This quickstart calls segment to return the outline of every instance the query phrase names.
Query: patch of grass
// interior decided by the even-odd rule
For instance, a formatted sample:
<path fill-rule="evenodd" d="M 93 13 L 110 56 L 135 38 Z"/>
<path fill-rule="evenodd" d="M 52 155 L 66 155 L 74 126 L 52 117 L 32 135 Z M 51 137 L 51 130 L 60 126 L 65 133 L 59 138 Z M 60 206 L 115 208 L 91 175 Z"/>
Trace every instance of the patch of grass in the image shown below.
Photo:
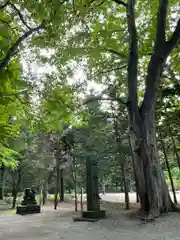
<path fill-rule="evenodd" d="M 6 203 L 5 201 L 1 200 L 0 203 L 0 215 L 9 215 L 10 213 L 10 215 L 15 213 L 15 210 L 11 209 L 12 205 Z"/>
<path fill-rule="evenodd" d="M 14 209 L 7 209 L 1 210 L 0 208 L 0 215 L 12 215 L 16 214 L 16 210 Z"/>

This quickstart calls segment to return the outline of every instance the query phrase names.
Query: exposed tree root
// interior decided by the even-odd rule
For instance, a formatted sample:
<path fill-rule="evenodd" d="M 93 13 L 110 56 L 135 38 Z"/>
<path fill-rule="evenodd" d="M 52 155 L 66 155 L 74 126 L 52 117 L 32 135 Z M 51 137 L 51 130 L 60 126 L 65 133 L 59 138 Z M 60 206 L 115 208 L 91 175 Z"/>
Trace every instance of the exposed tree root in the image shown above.
<path fill-rule="evenodd" d="M 158 218 L 157 211 L 150 211 L 146 212 L 148 211 L 143 211 L 141 208 L 138 212 L 138 218 L 145 223 L 151 222 L 155 221 L 155 219 L 157 216 Z"/>
<path fill-rule="evenodd" d="M 150 216 L 143 216 L 145 217 L 139 216 L 139 219 L 143 221 L 145 223 L 151 222 L 155 221 L 155 218 Z"/>
<path fill-rule="evenodd" d="M 178 206 L 173 203 L 172 202 L 171 207 L 168 211 L 164 211 L 160 212 L 159 211 L 158 209 L 151 209 L 149 212 L 145 211 L 144 212 L 141 208 L 138 212 L 138 218 L 144 222 L 145 223 L 152 222 L 156 220 L 155 218 L 159 217 L 161 214 L 169 212 L 176 212 L 180 213 L 180 206 Z"/>

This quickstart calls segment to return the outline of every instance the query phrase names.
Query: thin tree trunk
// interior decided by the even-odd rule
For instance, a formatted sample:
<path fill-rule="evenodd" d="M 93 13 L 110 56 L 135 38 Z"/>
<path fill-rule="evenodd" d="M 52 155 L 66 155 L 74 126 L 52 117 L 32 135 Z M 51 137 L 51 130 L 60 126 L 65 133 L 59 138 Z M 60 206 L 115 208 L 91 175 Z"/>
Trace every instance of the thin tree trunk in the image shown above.
<path fill-rule="evenodd" d="M 42 194 L 43 198 L 42 200 L 43 206 L 46 204 L 47 194 L 45 189 L 44 188 Z"/>
<path fill-rule="evenodd" d="M 76 161 L 74 155 L 73 158 L 73 175 L 74 185 L 74 189 L 75 203 L 75 211 L 77 212 L 78 211 L 77 200 L 77 180 L 76 165 Z"/>
<path fill-rule="evenodd" d="M 169 180 L 170 178 L 171 186 L 172 190 L 174 199 L 174 203 L 177 204 L 177 200 L 175 190 L 173 181 L 171 172 L 169 164 L 167 155 L 166 150 L 162 139 L 162 135 L 160 132 L 160 139 L 161 145 L 163 152 L 166 164 L 167 170 L 168 170 Z"/>
<path fill-rule="evenodd" d="M 139 196 L 137 184 L 137 180 L 135 181 L 136 195 L 136 203 L 137 203 L 141 202 L 139 200 Z"/>
<path fill-rule="evenodd" d="M 41 206 L 42 205 L 42 201 L 43 189 L 43 182 L 44 181 L 40 180 L 39 189 L 39 205 Z"/>
<path fill-rule="evenodd" d="M 12 208 L 13 210 L 16 206 L 17 195 L 18 193 L 21 181 L 22 175 L 21 169 L 20 168 L 17 172 L 13 172 L 13 186 L 12 193 L 13 199 Z M 17 174 L 17 181 L 15 175 Z"/>
<path fill-rule="evenodd" d="M 12 209 L 14 209 L 16 205 L 17 192 L 16 187 L 15 172 L 12 172 L 12 186 L 13 184 L 12 189 L 12 194 L 13 200 Z"/>
<path fill-rule="evenodd" d="M 5 174 L 5 167 L 3 163 L 0 170 L 1 171 L 0 180 L 0 200 L 3 200 L 4 198 L 4 188 Z"/>
<path fill-rule="evenodd" d="M 64 169 L 61 169 L 60 172 L 60 202 L 64 202 Z"/>
<path fill-rule="evenodd" d="M 126 208 L 128 211 L 130 209 L 129 204 L 129 196 L 128 187 L 125 175 L 124 166 L 124 164 L 121 164 L 121 168 L 123 181 L 124 187 L 125 198 Z"/>
<path fill-rule="evenodd" d="M 44 186 L 42 194 L 43 196 L 43 207 L 46 203 L 46 202 L 48 194 L 48 181 L 47 181 Z"/>
<path fill-rule="evenodd" d="M 60 173 L 59 165 L 57 162 L 56 167 L 56 185 L 54 199 L 54 210 L 56 210 L 57 209 L 58 201 L 59 185 L 59 181 Z"/>
<path fill-rule="evenodd" d="M 176 156 L 177 163 L 180 170 L 180 160 L 176 146 L 175 140 L 172 134 L 172 131 L 170 125 L 169 127 L 169 131 L 173 145 L 175 154 Z"/>
<path fill-rule="evenodd" d="M 81 188 L 81 212 L 83 212 L 83 188 Z"/>
<path fill-rule="evenodd" d="M 75 197 L 75 210 L 77 213 L 78 209 L 77 198 L 77 187 L 76 182 L 75 180 L 75 184 L 74 188 L 75 192 L 74 191 Z"/>
<path fill-rule="evenodd" d="M 124 192 L 124 188 L 123 179 L 121 179 L 120 185 L 120 189 L 121 193 Z"/>
<path fill-rule="evenodd" d="M 129 209 L 129 197 L 128 188 L 125 176 L 124 167 L 124 162 L 121 161 L 125 161 L 121 159 L 123 158 L 121 156 L 120 163 L 122 175 L 122 184 L 124 188 L 125 197 L 126 209 Z M 121 151 L 120 147 L 121 143 L 120 133 L 119 132 L 117 118 L 114 114 L 112 114 L 113 118 L 113 122 L 116 142 L 117 146 L 117 153 L 121 154 L 120 153 Z M 112 103 L 111 105 L 111 109 L 114 110 L 113 107 Z"/>
<path fill-rule="evenodd" d="M 139 203 L 139 194 L 138 183 L 135 170 L 134 157 L 134 156 L 131 143 L 130 136 L 128 133 L 128 137 L 129 147 L 132 159 L 133 171 L 134 175 L 134 179 L 136 191 L 136 202 Z"/>
<path fill-rule="evenodd" d="M 17 187 L 13 188 L 12 194 L 13 198 L 12 208 L 13 210 L 16 206 L 17 195 L 18 193 L 16 188 Z"/>

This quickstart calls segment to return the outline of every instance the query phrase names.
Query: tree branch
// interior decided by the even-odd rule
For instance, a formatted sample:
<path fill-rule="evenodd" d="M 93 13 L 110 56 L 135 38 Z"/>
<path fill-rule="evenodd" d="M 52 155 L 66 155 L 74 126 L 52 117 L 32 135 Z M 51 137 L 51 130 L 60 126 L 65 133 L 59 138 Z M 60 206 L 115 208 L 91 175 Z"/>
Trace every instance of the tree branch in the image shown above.
<path fill-rule="evenodd" d="M 104 0 L 101 1 L 101 2 L 96 5 L 97 6 L 99 7 L 101 5 L 106 1 Z"/>
<path fill-rule="evenodd" d="M 159 51 L 164 47 L 166 36 L 166 19 L 168 3 L 168 0 L 159 0 L 159 7 L 157 17 L 157 29 L 156 33 L 155 48 L 155 52 Z"/>
<path fill-rule="evenodd" d="M 120 70 L 126 68 L 127 68 L 127 64 L 126 64 L 124 65 L 123 65 L 119 67 L 114 68 L 104 71 L 100 72 L 93 76 L 91 77 L 94 78 L 95 78 L 102 74 L 110 73 L 114 71 Z"/>
<path fill-rule="evenodd" d="M 7 25 L 7 27 L 8 27 L 12 30 L 14 34 L 16 34 L 15 29 L 11 27 L 10 23 L 9 22 L 2 19 L 0 19 L 1 22 Z"/>
<path fill-rule="evenodd" d="M 9 5 L 15 10 L 19 17 L 22 23 L 30 30 L 32 28 L 29 26 L 28 25 L 24 19 L 24 18 L 20 11 L 13 3 L 9 2 Z"/>
<path fill-rule="evenodd" d="M 180 17 L 179 19 L 176 26 L 175 30 L 170 40 L 166 42 L 166 55 L 168 56 L 173 50 L 177 45 L 179 42 L 180 44 Z"/>
<path fill-rule="evenodd" d="M 11 93 L 10 92 L 8 93 L 0 92 L 0 97 L 10 97 L 13 96 L 11 97 L 20 96 L 22 94 L 27 93 L 27 90 L 23 90 L 23 91 Z"/>
<path fill-rule="evenodd" d="M 0 5 L 0 11 L 2 11 L 9 3 L 9 1 L 6 1 L 4 4 Z"/>
<path fill-rule="evenodd" d="M 155 50 L 152 54 L 148 67 L 148 73 L 146 81 L 146 91 L 145 89 L 144 99 L 141 106 L 141 112 L 142 116 L 146 116 L 144 115 L 149 112 L 155 106 L 157 89 L 159 84 L 160 77 L 164 68 L 167 58 L 176 46 L 178 43 L 180 39 L 180 19 L 179 19 L 175 30 L 171 38 L 168 42 L 165 41 L 165 37 L 166 17 L 166 13 L 168 4 L 168 0 L 159 0 L 160 2 L 159 10 L 157 20 L 157 28 L 156 41 Z M 162 34 L 162 36 L 159 35 Z"/>
<path fill-rule="evenodd" d="M 137 108 L 138 104 L 137 89 L 137 82 L 138 54 L 138 43 L 136 26 L 135 21 L 135 14 L 134 12 L 135 2 L 134 0 L 130 0 L 128 1 L 127 18 L 128 27 L 129 37 L 129 47 L 128 66 L 128 91 L 129 97 L 128 95 L 128 100 L 131 105 L 131 108 L 134 109 L 133 111 Z"/>
<path fill-rule="evenodd" d="M 111 97 L 102 97 L 102 95 L 98 95 L 100 96 L 96 96 L 90 97 L 84 101 L 83 105 L 85 105 L 91 102 L 100 100 L 101 101 L 116 101 L 124 105 L 127 105 L 127 102 L 126 102 L 120 98 L 115 97 L 117 98 Z"/>
<path fill-rule="evenodd" d="M 14 44 L 8 51 L 5 57 L 0 63 L 0 72 L 6 67 L 11 59 L 11 58 L 14 54 L 14 52 L 16 52 L 19 46 L 23 41 L 24 40 L 29 37 L 29 36 L 35 32 L 36 32 L 44 27 L 44 22 L 38 26 L 34 28 L 32 28 L 28 31 L 26 32 L 20 37 L 18 39 Z"/>
<path fill-rule="evenodd" d="M 128 6 L 128 4 L 121 0 L 112 0 L 117 3 L 118 3 L 118 4 L 123 6 L 127 8 Z"/>
<path fill-rule="evenodd" d="M 104 48 L 104 50 L 118 56 L 119 57 L 125 59 L 127 59 L 127 56 L 126 55 L 115 50 L 114 49 Z"/>

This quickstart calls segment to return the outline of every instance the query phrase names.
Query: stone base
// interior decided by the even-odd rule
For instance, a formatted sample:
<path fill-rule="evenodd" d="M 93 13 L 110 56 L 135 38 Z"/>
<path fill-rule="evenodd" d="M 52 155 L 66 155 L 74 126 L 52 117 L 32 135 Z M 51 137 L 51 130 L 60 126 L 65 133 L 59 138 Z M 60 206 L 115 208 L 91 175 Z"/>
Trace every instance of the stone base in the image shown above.
<path fill-rule="evenodd" d="M 91 218 L 96 219 L 103 218 L 107 215 L 106 214 L 105 210 L 97 210 L 95 211 L 83 211 L 82 213 L 82 217 L 87 218 Z"/>
<path fill-rule="evenodd" d="M 101 219 L 95 218 L 97 219 L 93 218 L 88 218 L 78 217 L 74 217 L 73 220 L 75 222 L 96 222 L 100 220 Z"/>
<path fill-rule="evenodd" d="M 33 214 L 40 213 L 41 210 L 39 205 L 26 205 L 22 206 L 17 206 L 16 213 L 17 214 L 25 215 L 28 214 Z"/>
<path fill-rule="evenodd" d="M 73 221 L 83 221 L 92 222 L 96 222 L 106 217 L 106 213 L 105 210 L 99 210 L 95 211 L 86 211 L 82 212 L 82 216 L 81 217 L 77 217 L 73 218 Z"/>

